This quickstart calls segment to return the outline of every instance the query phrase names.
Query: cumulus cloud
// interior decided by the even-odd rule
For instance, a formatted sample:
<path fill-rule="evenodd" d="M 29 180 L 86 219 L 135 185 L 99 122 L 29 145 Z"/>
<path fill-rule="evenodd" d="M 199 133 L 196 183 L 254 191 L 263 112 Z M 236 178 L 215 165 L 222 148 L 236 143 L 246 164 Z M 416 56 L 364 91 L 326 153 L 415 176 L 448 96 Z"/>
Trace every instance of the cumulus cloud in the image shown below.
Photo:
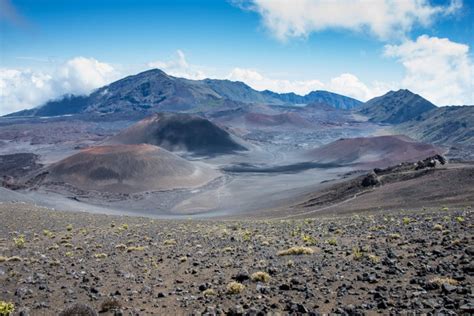
<path fill-rule="evenodd" d="M 445 5 L 433 5 L 427 0 L 378 0 L 374 1 L 360 0 L 294 0 L 290 1 L 284 0 L 237 0 L 233 2 L 240 4 L 243 7 L 258 12 L 261 16 L 264 24 L 279 40 L 285 40 L 291 37 L 307 37 L 310 33 L 330 29 L 346 29 L 356 31 L 362 31 L 366 30 L 383 40 L 395 38 L 403 38 L 415 25 L 428 26 L 439 16 L 452 14 L 462 8 L 462 0 L 451 0 Z"/>
<path fill-rule="evenodd" d="M 469 56 L 469 46 L 464 44 L 453 42 L 446 38 L 429 37 L 428 35 L 421 35 L 416 41 L 408 40 L 399 45 L 386 45 L 384 51 L 385 56 L 396 58 L 404 67 L 406 72 L 401 84 L 405 87 L 427 98 L 431 101 L 438 105 L 463 104 L 474 104 L 474 63 Z"/>
<path fill-rule="evenodd" d="M 61 64 L 47 72 L 28 69 L 10 69 L 0 68 L 0 115 L 2 115 L 27 108 L 31 108 L 39 105 L 51 99 L 57 98 L 65 94 L 86 94 L 99 87 L 105 85 L 118 78 L 119 74 L 111 65 L 98 61 L 94 58 L 76 57 Z"/>
<path fill-rule="evenodd" d="M 147 63 L 149 68 L 158 68 L 175 77 L 180 77 L 197 80 L 206 78 L 206 76 L 199 66 L 193 65 L 187 62 L 185 54 L 180 50 L 176 50 L 176 57 L 167 61 L 160 61 L 160 60 Z"/>
<path fill-rule="evenodd" d="M 64 91 L 80 94 L 85 94 L 96 88 L 100 87 L 107 84 L 112 80 L 116 78 L 118 74 L 112 66 L 106 63 L 100 62 L 93 58 L 77 57 L 66 62 L 63 66 L 59 68 L 57 77 L 60 81 L 59 84 Z"/>
<path fill-rule="evenodd" d="M 318 80 L 291 80 L 271 78 L 263 75 L 257 71 L 252 69 L 234 68 L 227 77 L 228 80 L 241 81 L 247 84 L 257 90 L 269 90 L 280 93 L 293 92 L 303 95 L 315 90 L 326 90 L 355 98 L 362 101 L 365 101 L 371 98 L 382 94 L 395 87 L 394 84 L 375 82 L 368 85 L 361 81 L 358 77 L 353 74 L 348 73 L 344 73 L 325 82 Z"/>
<path fill-rule="evenodd" d="M 235 81 L 241 81 L 247 84 L 257 90 L 269 90 L 277 92 L 294 92 L 298 94 L 305 94 L 313 90 L 323 89 L 324 85 L 321 81 L 317 80 L 297 81 L 293 81 L 282 79 L 274 79 L 264 76 L 257 71 L 252 69 L 238 68 L 234 68 L 227 77 L 227 79 Z"/>

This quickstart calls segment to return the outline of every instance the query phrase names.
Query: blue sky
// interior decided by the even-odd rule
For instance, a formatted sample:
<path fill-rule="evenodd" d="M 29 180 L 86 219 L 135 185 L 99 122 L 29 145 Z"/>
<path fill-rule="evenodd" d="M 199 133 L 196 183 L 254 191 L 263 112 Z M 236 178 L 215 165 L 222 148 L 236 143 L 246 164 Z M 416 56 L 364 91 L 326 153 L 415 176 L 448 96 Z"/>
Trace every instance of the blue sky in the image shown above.
<path fill-rule="evenodd" d="M 352 23 L 354 11 L 374 0 L 352 0 L 360 6 L 350 8 L 345 0 L 336 0 L 335 8 L 329 8 L 325 0 L 272 0 L 237 1 L 203 0 L 144 1 L 140 0 L 83 0 L 79 1 L 27 0 L 1 0 L 0 84 L 0 113 L 37 105 L 49 98 L 66 93 L 86 93 L 97 86 L 157 65 L 172 74 L 197 79 L 204 77 L 225 78 L 244 81 L 255 88 L 306 93 L 314 89 L 325 89 L 350 95 L 364 100 L 395 88 L 411 88 L 439 105 L 463 103 L 472 103 L 472 48 L 474 44 L 473 5 L 471 1 L 449 0 L 444 1 L 412 0 L 402 1 L 376 0 L 378 4 L 387 2 L 387 6 L 370 6 L 371 13 L 364 9 L 355 13 L 357 22 Z M 446 84 L 424 62 L 439 63 L 438 69 L 456 73 L 448 78 L 451 92 L 438 90 Z M 403 16 L 395 17 L 393 12 L 406 12 Z M 29 90 L 28 95 L 22 95 L 21 90 Z M 420 79 L 430 84 L 419 84 Z M 401 2 L 414 2 L 407 6 Z"/>

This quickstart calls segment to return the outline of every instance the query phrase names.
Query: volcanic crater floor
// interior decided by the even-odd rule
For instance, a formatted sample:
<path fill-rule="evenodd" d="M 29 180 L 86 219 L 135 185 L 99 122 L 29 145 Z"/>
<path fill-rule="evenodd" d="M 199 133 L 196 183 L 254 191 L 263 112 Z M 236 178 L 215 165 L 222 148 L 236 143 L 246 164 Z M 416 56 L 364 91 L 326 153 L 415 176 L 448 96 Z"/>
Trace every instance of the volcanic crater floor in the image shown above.
<path fill-rule="evenodd" d="M 417 209 L 409 210 L 368 212 L 346 215 L 322 215 L 316 218 L 289 220 L 161 220 L 146 218 L 56 211 L 21 203 L 1 203 L 0 208 L 0 300 L 15 303 L 15 313 L 27 312 L 31 315 L 53 315 L 76 303 L 86 304 L 103 315 L 174 315 L 227 314 L 236 315 L 328 313 L 349 314 L 384 314 L 405 312 L 443 314 L 469 314 L 474 312 L 473 289 L 474 272 L 473 213 L 471 207 Z"/>

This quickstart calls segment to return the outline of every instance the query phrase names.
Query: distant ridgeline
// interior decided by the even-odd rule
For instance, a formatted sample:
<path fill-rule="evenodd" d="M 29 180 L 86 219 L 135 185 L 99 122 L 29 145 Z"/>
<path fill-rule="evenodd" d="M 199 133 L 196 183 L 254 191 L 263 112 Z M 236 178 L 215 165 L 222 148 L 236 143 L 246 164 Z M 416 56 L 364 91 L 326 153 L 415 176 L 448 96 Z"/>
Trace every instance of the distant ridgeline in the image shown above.
<path fill-rule="evenodd" d="M 195 80 L 173 77 L 158 69 L 152 69 L 117 81 L 96 90 L 87 96 L 68 95 L 35 108 L 6 115 L 12 117 L 24 116 L 45 117 L 73 114 L 79 114 L 88 118 L 98 116 L 102 119 L 115 119 L 119 118 L 137 120 L 155 112 L 183 112 L 214 116 L 218 114 L 232 113 L 246 115 L 259 105 L 271 106 L 279 113 L 286 113 L 288 106 L 304 106 L 316 109 L 334 109 L 334 113 L 349 110 L 367 117 L 370 122 L 395 125 L 398 131 L 420 140 L 437 143 L 472 145 L 474 141 L 474 106 L 437 107 L 426 99 L 407 90 L 392 91 L 363 103 L 353 98 L 326 91 L 315 91 L 303 96 L 292 93 L 276 93 L 268 90 L 258 91 L 241 82 L 211 79 Z M 303 122 L 306 117 L 271 116 L 261 114 L 251 114 L 250 119 L 292 120 L 299 119 Z"/>
<path fill-rule="evenodd" d="M 317 102 L 326 103 L 338 109 L 351 109 L 360 106 L 362 102 L 349 97 L 325 91 L 314 91 L 304 96 L 291 93 L 280 94 L 266 90 L 262 91 L 256 91 L 244 83 L 225 80 L 208 79 L 200 80 L 192 80 L 170 76 L 158 69 L 154 69 L 131 76 L 122 79 L 96 90 L 88 96 L 79 96 L 69 95 L 58 100 L 50 101 L 36 108 L 22 111 L 11 114 L 8 116 L 54 116 L 68 114 L 88 113 L 92 112 L 105 113 L 130 112 L 186 111 L 195 112 L 204 111 L 209 108 L 222 107 L 238 107 L 239 104 L 302 105 Z"/>

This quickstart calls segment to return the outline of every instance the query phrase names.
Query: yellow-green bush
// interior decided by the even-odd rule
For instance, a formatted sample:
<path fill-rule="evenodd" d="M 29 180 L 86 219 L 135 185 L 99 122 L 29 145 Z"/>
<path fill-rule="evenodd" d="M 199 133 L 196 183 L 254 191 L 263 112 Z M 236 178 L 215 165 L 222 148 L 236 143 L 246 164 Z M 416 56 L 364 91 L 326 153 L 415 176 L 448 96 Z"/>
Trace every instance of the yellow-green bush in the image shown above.
<path fill-rule="evenodd" d="M 13 303 L 10 302 L 0 301 L 0 315 L 2 316 L 6 316 L 10 315 L 14 312 L 15 308 Z"/>
<path fill-rule="evenodd" d="M 280 251 L 278 253 L 279 256 L 296 255 L 306 255 L 313 254 L 314 252 L 314 250 L 308 247 L 299 246 L 295 246 L 288 249 Z"/>
<path fill-rule="evenodd" d="M 25 236 L 23 235 L 19 235 L 19 236 L 13 239 L 15 246 L 19 248 L 24 248 L 26 243 Z"/>
<path fill-rule="evenodd" d="M 245 288 L 246 287 L 242 284 L 238 282 L 232 281 L 234 282 L 230 282 L 227 286 L 227 293 L 230 294 L 238 294 L 242 292 Z"/>
<path fill-rule="evenodd" d="M 260 271 L 253 273 L 251 276 L 251 280 L 255 282 L 264 282 L 264 283 L 268 282 L 271 278 L 269 274 L 265 272 L 261 271 Z"/>

